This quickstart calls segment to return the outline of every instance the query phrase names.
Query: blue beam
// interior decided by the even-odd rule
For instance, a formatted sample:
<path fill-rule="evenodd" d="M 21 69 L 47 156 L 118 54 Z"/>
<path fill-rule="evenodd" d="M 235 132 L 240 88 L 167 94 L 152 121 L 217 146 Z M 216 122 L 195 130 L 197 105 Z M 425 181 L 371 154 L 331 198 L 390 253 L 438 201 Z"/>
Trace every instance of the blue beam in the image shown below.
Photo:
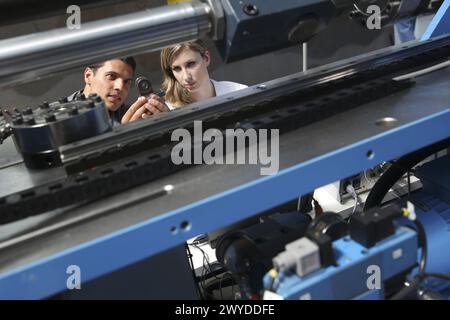
<path fill-rule="evenodd" d="M 450 33 L 450 0 L 445 0 L 431 22 L 421 39 L 423 42 L 431 38 Z"/>

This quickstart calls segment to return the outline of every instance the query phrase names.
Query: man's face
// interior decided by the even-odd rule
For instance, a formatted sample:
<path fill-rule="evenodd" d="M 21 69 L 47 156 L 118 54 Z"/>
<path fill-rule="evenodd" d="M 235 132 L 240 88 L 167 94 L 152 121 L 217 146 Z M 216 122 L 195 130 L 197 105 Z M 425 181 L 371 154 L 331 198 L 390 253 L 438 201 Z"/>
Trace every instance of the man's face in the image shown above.
<path fill-rule="evenodd" d="M 84 74 L 86 86 L 84 92 L 87 95 L 93 93 L 98 94 L 104 101 L 107 107 L 111 111 L 116 111 L 124 102 L 128 96 L 132 81 L 133 73 L 132 67 L 120 60 L 110 60 L 105 62 L 103 66 L 95 70 L 95 71 L 87 67 Z"/>

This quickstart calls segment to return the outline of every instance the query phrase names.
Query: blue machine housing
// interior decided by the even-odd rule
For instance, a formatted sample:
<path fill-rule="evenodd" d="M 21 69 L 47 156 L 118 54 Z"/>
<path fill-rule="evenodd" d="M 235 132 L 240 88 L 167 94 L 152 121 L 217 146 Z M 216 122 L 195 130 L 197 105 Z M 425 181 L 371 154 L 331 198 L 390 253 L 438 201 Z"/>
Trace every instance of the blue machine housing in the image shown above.
<path fill-rule="evenodd" d="M 372 248 L 368 249 L 348 237 L 334 241 L 333 247 L 338 266 L 331 266 L 317 271 L 302 278 L 294 274 L 282 276 L 276 293 L 286 299 L 338 299 L 369 298 L 384 298 L 384 287 L 383 282 L 402 272 L 415 268 L 417 257 L 417 236 L 416 232 L 405 227 L 397 229 L 396 234 L 382 241 Z M 369 289 L 374 266 L 379 267 L 381 284 L 380 288 Z M 264 280 L 267 285 L 269 280 L 267 275 Z"/>
<path fill-rule="evenodd" d="M 317 271 L 302 278 L 295 274 L 281 275 L 279 282 L 275 288 L 276 293 L 286 299 L 385 299 L 384 285 L 379 290 L 369 289 L 367 282 L 370 276 L 368 266 L 373 265 L 380 267 L 380 274 L 382 283 L 398 274 L 410 272 L 411 278 L 417 274 L 417 262 L 421 259 L 422 251 L 418 246 L 418 237 L 413 225 L 408 219 L 399 219 L 396 234 L 378 243 L 374 247 L 367 249 L 348 237 L 337 240 L 333 243 L 333 247 L 338 266 L 332 266 Z M 427 254 L 426 273 L 433 273 L 450 274 L 450 154 L 424 165 L 416 169 L 416 174 L 423 182 L 423 190 L 412 196 L 410 200 L 415 204 L 417 217 L 424 227 L 427 240 Z M 421 283 L 421 287 L 440 293 L 445 296 L 450 297 L 450 285 L 449 281 L 433 278 L 427 278 Z M 269 283 L 270 279 L 267 274 L 264 279 L 265 288 Z"/>
<path fill-rule="evenodd" d="M 416 206 L 416 211 L 418 218 L 424 226 L 427 237 L 427 257 L 426 272 L 450 274 L 450 154 L 424 165 L 416 170 L 416 175 L 421 179 L 425 189 L 411 198 Z M 423 283 L 424 286 L 436 291 L 448 291 L 450 288 L 450 282 L 433 278 L 428 278 Z"/>

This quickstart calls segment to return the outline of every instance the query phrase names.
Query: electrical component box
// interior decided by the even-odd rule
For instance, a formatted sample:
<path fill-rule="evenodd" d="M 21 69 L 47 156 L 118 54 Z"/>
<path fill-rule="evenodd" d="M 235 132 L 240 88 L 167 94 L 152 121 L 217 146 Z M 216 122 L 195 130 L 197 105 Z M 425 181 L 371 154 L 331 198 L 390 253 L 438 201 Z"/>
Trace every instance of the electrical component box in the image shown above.
<path fill-rule="evenodd" d="M 298 276 L 302 277 L 321 268 L 319 248 L 316 244 L 306 237 L 297 240 L 286 245 L 286 250 L 275 257 L 273 261 L 274 266 L 282 272 L 294 269 L 294 267 Z"/>

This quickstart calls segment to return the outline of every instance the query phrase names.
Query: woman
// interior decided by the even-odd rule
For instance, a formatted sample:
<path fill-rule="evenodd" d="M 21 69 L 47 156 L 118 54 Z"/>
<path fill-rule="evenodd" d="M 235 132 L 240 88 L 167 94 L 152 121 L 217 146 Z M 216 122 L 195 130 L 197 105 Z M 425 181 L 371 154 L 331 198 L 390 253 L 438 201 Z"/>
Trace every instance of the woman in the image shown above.
<path fill-rule="evenodd" d="M 165 101 L 153 93 L 148 97 L 141 97 L 131 106 L 122 119 L 122 124 L 142 118 L 146 118 L 155 114 L 175 109 L 186 105 L 192 103 L 204 100 L 242 89 L 248 86 L 233 82 L 225 81 L 218 82 L 209 78 L 208 68 L 211 59 L 210 54 L 207 48 L 201 40 L 178 44 L 172 47 L 164 48 L 161 52 L 161 65 L 164 77 L 162 88 L 165 92 Z"/>
<path fill-rule="evenodd" d="M 211 60 L 210 53 L 204 44 L 200 39 L 196 41 L 179 44 L 162 50 L 161 55 L 161 65 L 164 76 L 164 81 L 162 87 L 165 92 L 166 105 L 171 109 L 178 108 L 188 104 L 204 100 L 248 87 L 238 83 L 226 81 L 217 82 L 209 78 L 208 68 Z"/>

